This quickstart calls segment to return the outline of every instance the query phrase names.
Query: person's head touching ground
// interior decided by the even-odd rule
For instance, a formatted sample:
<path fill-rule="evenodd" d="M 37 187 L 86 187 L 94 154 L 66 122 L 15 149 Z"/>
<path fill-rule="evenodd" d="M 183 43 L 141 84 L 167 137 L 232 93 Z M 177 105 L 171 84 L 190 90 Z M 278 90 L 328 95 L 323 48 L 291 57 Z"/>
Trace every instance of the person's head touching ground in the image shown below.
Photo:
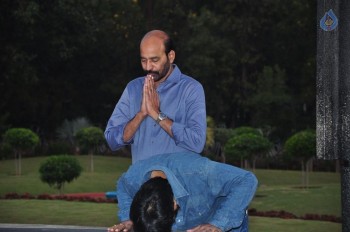
<path fill-rule="evenodd" d="M 172 225 L 175 221 L 176 213 L 176 202 L 174 205 L 174 197 L 169 181 L 161 177 L 156 177 L 150 179 L 143 184 L 140 189 L 135 196 L 132 202 L 130 210 L 130 218 L 133 223 L 134 232 L 171 232 Z"/>
<path fill-rule="evenodd" d="M 228 231 L 233 232 L 248 232 L 248 220 L 247 209 L 256 192 L 258 181 L 252 172 L 230 165 L 213 161 L 196 153 L 184 153 L 177 153 L 159 154 L 148 159 L 139 161 L 129 167 L 128 171 L 120 177 L 117 184 L 118 214 L 120 223 L 109 228 L 108 232 L 165 232 L 176 231 L 199 232 L 207 231 L 214 232 Z"/>

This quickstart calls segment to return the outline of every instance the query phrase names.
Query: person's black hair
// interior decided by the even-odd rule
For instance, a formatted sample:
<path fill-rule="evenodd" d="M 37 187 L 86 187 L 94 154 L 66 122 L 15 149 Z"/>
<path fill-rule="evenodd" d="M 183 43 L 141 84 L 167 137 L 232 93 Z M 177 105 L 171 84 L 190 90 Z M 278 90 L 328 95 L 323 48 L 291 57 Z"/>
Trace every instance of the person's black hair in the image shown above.
<path fill-rule="evenodd" d="M 140 189 L 136 194 L 132 202 L 130 212 L 130 219 L 133 223 L 134 232 L 171 232 L 172 225 L 175 220 L 176 213 L 174 209 L 174 198 L 172 190 L 168 180 L 164 179 L 160 177 L 156 177 L 150 179 L 143 184 Z"/>
<path fill-rule="evenodd" d="M 165 54 L 168 55 L 171 50 L 175 50 L 174 42 L 168 35 L 168 39 L 167 37 L 164 41 L 165 50 Z"/>

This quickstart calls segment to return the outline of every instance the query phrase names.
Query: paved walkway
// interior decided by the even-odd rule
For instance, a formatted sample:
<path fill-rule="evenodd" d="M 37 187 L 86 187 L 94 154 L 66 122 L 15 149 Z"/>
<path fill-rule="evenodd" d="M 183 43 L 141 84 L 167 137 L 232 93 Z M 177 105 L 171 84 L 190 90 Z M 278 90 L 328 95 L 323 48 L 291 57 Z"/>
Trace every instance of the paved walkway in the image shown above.
<path fill-rule="evenodd" d="M 0 232 L 106 232 L 108 228 L 100 227 L 94 227 L 74 226 L 51 225 L 24 224 L 1 224 L 0 222 Z"/>

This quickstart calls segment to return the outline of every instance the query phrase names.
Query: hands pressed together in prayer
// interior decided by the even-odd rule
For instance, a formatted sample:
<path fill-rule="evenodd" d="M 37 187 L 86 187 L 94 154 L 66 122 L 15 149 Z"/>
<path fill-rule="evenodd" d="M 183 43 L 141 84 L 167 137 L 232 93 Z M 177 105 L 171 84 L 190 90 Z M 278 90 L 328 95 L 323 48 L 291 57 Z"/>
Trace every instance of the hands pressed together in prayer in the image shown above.
<path fill-rule="evenodd" d="M 145 82 L 143 88 L 143 95 L 141 108 L 141 112 L 144 116 L 145 117 L 148 115 L 155 119 L 157 118 L 159 111 L 160 103 L 158 94 L 156 90 L 155 83 L 153 77 L 149 74 L 145 77 Z"/>

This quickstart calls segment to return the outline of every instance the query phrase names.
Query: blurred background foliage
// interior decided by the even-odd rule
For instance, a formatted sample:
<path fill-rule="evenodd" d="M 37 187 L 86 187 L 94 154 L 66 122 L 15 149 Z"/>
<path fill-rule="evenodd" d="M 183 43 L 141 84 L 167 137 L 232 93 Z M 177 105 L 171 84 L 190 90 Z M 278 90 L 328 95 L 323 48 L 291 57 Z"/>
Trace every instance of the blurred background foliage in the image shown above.
<path fill-rule="evenodd" d="M 315 102 L 316 2 L 309 0 L 292 0 L 288 1 L 274 0 L 251 1 L 235 0 L 186 0 L 50 0 L 0 0 L 0 13 L 1 42 L 0 51 L 0 134 L 13 127 L 29 128 L 40 136 L 42 146 L 51 141 L 68 136 L 71 144 L 74 132 L 64 132 L 66 127 L 82 117 L 89 124 L 103 129 L 127 83 L 134 78 L 143 74 L 139 59 L 139 41 L 146 32 L 153 29 L 163 29 L 174 38 L 176 45 L 176 63 L 184 74 L 188 74 L 202 83 L 206 93 L 207 113 L 210 118 L 209 136 L 218 136 L 208 140 L 212 148 L 217 142 L 224 146 L 232 133 L 232 129 L 244 126 L 256 128 L 274 144 L 282 144 L 289 137 L 298 131 L 315 128 Z"/>

